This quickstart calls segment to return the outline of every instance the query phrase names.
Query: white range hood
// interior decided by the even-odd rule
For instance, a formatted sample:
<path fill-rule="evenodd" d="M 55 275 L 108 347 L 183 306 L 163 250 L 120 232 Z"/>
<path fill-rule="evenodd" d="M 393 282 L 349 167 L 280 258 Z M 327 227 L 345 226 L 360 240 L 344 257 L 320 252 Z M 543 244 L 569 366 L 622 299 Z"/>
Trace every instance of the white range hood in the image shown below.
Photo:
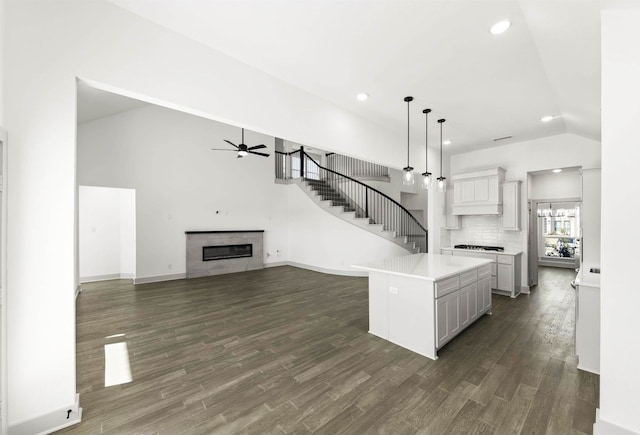
<path fill-rule="evenodd" d="M 503 206 L 501 184 L 504 180 L 505 172 L 503 168 L 497 167 L 456 174 L 452 175 L 452 179 L 454 188 L 454 195 L 452 209 L 452 215 L 501 215 Z"/>

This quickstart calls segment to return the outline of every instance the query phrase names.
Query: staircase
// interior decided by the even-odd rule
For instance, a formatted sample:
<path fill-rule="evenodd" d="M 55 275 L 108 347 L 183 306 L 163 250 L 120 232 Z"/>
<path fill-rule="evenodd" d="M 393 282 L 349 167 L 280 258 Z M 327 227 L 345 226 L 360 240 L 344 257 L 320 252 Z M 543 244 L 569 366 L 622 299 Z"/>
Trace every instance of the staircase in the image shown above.
<path fill-rule="evenodd" d="M 322 166 L 304 151 L 302 147 L 298 150 L 288 153 L 275 151 L 276 180 L 297 183 L 305 193 L 321 207 L 330 213 L 361 228 L 386 239 L 404 248 L 411 253 L 427 253 L 427 231 L 410 212 L 399 203 L 385 194 L 359 180 Z"/>
<path fill-rule="evenodd" d="M 426 252 L 426 249 L 422 250 L 416 241 L 410 241 L 408 236 L 397 235 L 396 230 L 390 228 L 383 223 L 376 223 L 374 219 L 366 215 L 366 211 L 353 200 L 347 197 L 345 194 L 334 188 L 325 180 L 305 178 L 298 178 L 294 180 L 311 199 L 328 212 L 338 217 L 363 229 L 386 239 L 394 243 L 412 253 Z M 424 245 L 426 247 L 426 237 Z"/>

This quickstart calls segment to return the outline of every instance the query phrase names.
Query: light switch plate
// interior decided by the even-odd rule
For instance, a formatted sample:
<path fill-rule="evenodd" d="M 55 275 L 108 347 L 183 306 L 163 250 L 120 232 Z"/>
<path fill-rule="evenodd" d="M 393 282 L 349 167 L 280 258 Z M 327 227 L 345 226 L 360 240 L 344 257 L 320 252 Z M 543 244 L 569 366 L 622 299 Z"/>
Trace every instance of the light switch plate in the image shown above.
<path fill-rule="evenodd" d="M 389 287 L 389 293 L 392 294 L 398 294 L 398 288 L 394 287 Z"/>

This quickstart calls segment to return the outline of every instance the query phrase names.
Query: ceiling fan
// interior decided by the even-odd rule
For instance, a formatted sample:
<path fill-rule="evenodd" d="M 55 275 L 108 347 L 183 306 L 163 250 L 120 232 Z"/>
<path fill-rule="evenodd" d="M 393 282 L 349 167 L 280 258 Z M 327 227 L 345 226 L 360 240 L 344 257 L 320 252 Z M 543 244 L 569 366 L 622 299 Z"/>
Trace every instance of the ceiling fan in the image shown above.
<path fill-rule="evenodd" d="M 242 128 L 242 140 L 240 144 L 236 145 L 230 141 L 225 139 L 224 141 L 236 148 L 235 150 L 228 149 L 224 149 L 212 148 L 212 150 L 229 151 L 237 151 L 237 158 L 242 158 L 249 154 L 254 154 L 266 157 L 269 157 L 269 154 L 255 151 L 255 150 L 265 148 L 267 147 L 263 144 L 249 147 L 244 143 L 244 128 Z"/>

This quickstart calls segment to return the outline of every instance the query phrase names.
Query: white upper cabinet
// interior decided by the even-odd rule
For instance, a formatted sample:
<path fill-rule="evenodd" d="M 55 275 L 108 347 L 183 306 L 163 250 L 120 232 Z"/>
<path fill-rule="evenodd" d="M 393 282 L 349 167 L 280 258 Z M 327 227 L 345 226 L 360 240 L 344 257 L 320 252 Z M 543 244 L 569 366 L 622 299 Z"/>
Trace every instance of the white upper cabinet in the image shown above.
<path fill-rule="evenodd" d="M 452 215 L 485 215 L 492 214 L 497 215 L 502 213 L 502 192 L 500 184 L 504 179 L 505 170 L 501 168 L 492 168 L 477 171 L 455 174 L 452 177 L 454 192 L 453 198 Z"/>
<path fill-rule="evenodd" d="M 505 230 L 521 230 L 521 209 L 520 205 L 521 189 L 521 181 L 517 180 L 518 181 L 506 181 L 502 183 L 503 208 L 502 221 L 502 228 Z"/>
<path fill-rule="evenodd" d="M 454 188 L 449 188 L 446 192 L 445 204 L 446 210 L 446 229 L 460 229 L 460 217 L 453 214 L 453 204 Z"/>

